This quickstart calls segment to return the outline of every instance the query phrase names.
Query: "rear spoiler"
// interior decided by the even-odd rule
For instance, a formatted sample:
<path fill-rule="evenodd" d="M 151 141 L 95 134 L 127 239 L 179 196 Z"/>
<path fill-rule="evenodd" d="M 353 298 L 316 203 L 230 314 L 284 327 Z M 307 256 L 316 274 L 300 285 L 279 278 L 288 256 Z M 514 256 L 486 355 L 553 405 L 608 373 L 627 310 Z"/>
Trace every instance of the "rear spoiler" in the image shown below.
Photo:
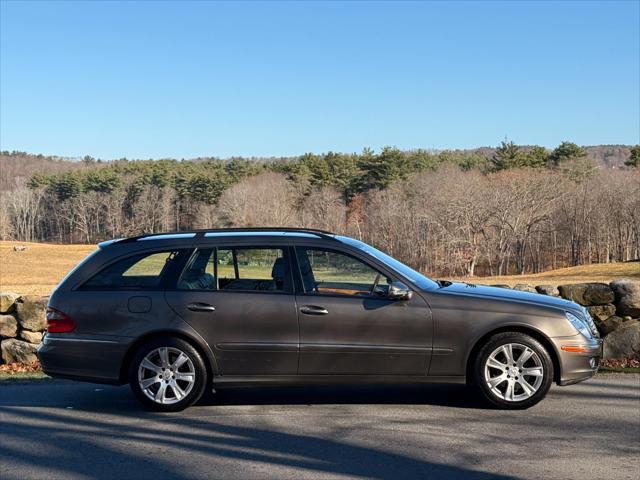
<path fill-rule="evenodd" d="M 116 238 L 118 239 L 114 239 L 108 240 L 98 243 L 98 247 L 99 249 L 103 249 L 114 243 L 121 241 L 124 238 Z"/>

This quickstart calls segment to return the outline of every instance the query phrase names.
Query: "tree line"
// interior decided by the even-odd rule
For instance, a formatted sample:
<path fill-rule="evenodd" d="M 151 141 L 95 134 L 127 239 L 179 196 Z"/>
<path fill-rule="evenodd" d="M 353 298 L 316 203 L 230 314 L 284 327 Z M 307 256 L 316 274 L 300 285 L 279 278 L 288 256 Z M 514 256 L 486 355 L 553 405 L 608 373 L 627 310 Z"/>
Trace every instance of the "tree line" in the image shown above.
<path fill-rule="evenodd" d="M 462 275 L 523 273 L 594 262 L 624 261 L 640 257 L 640 146 L 633 147 L 623 169 L 602 169 L 592 162 L 581 147 L 567 141 L 550 151 L 537 146 L 522 147 L 506 140 L 489 155 L 472 152 L 401 151 L 390 146 L 378 152 L 367 149 L 358 154 L 329 153 L 284 159 L 253 160 L 242 158 L 179 161 L 170 159 L 102 162 L 86 156 L 76 168 L 50 172 L 34 171 L 29 178 L 19 178 L 10 189 L 1 192 L 0 237 L 28 241 L 50 241 L 62 243 L 93 243 L 106 239 L 148 232 L 229 226 L 281 225 L 323 228 L 366 240 L 420 270 L 439 275 Z"/>

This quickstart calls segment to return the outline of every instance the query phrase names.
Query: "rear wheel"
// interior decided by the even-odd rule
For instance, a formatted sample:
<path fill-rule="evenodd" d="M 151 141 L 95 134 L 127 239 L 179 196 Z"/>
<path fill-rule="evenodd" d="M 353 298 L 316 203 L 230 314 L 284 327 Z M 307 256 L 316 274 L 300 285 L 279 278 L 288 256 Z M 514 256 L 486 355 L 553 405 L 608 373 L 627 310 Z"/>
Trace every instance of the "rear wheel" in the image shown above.
<path fill-rule="evenodd" d="M 164 337 L 151 340 L 140 347 L 134 356 L 129 369 L 129 382 L 133 392 L 144 405 L 151 409 L 159 411 L 179 411 L 193 404 L 201 398 L 207 383 L 207 372 L 202 357 L 192 345 L 181 339 L 170 337 Z"/>
<path fill-rule="evenodd" d="M 541 343 L 531 336 L 518 332 L 504 332 L 491 337 L 481 349 L 474 365 L 473 378 L 475 384 L 488 402 L 494 406 L 505 409 L 521 409 L 533 406 L 545 397 L 551 385 L 553 377 L 553 364 L 548 352 Z"/>

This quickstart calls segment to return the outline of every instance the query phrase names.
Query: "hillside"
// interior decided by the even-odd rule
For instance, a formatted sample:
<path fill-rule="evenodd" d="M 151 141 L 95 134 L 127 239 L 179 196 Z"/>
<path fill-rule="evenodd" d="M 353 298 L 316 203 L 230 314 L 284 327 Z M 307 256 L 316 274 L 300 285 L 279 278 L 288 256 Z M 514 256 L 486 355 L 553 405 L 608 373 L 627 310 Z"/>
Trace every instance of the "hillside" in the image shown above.
<path fill-rule="evenodd" d="M 631 146 L 623 145 L 595 145 L 593 146 L 584 146 L 588 158 L 594 160 L 596 164 L 606 168 L 619 168 L 623 166 L 625 162 L 629 159 L 631 151 Z M 465 150 L 461 151 L 469 154 L 478 154 L 491 159 L 497 149 L 489 147 L 482 147 L 477 149 Z M 527 150 L 530 146 L 522 146 L 523 150 Z"/>
<path fill-rule="evenodd" d="M 69 270 L 95 249 L 96 245 L 63 245 L 6 241 L 0 241 L 0 290 L 8 290 L 23 294 L 48 295 Z M 607 282 L 620 278 L 635 278 L 640 280 L 640 262 L 619 262 L 621 263 L 598 264 L 560 269 L 533 275 L 493 277 L 476 277 L 459 279 L 468 282 L 486 284 L 506 284 L 512 286 L 519 283 L 526 283 L 531 285 L 548 284 L 558 285 L 565 283 L 592 282 Z M 27 251 L 16 252 L 13 247 L 18 245 L 27 246 Z"/>
<path fill-rule="evenodd" d="M 70 170 L 94 169 L 107 166 L 117 160 L 109 160 L 95 159 L 89 156 L 82 158 L 69 158 L 52 155 L 32 154 L 24 152 L 15 152 L 1 151 L 0 156 L 0 191 L 14 188 L 18 182 L 27 182 L 33 174 L 55 174 Z M 623 166 L 625 161 L 629 159 L 631 146 L 625 145 L 596 145 L 584 147 L 588 158 L 593 159 L 597 164 L 607 168 L 618 168 Z M 450 149 L 453 153 L 462 156 L 491 158 L 497 150 L 492 147 L 480 147 L 472 149 Z M 245 158 L 255 163 L 286 161 L 296 160 L 293 158 L 259 157 L 261 158 Z M 212 156 L 207 158 L 185 159 L 196 163 L 216 158 Z M 432 154 L 437 155 L 445 150 L 427 150 Z M 529 150 L 531 146 L 522 146 L 524 151 Z"/>
<path fill-rule="evenodd" d="M 631 278 L 640 280 L 640 261 L 631 261 L 629 262 L 624 262 L 584 265 L 553 270 L 536 274 L 486 277 L 473 277 L 457 278 L 459 280 L 471 283 L 488 284 L 505 284 L 512 287 L 517 284 L 527 284 L 533 286 L 545 284 L 549 284 L 555 286 L 563 284 L 591 282 L 598 282 L 607 283 L 613 280 L 623 278 Z"/>

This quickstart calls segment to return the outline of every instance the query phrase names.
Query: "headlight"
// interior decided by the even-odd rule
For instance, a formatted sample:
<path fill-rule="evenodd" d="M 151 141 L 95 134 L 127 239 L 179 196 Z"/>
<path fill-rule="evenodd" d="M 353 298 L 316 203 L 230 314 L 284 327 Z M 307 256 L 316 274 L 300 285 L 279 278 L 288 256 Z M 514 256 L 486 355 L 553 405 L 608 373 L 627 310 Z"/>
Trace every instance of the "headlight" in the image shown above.
<path fill-rule="evenodd" d="M 592 333 L 588 325 L 585 321 L 581 319 L 569 312 L 565 312 L 566 317 L 568 321 L 572 324 L 575 329 L 587 338 L 593 338 Z"/>
<path fill-rule="evenodd" d="M 586 307 L 582 307 L 585 322 L 590 330 L 593 338 L 598 338 L 600 337 L 599 332 L 593 319 L 591 315 Z"/>

